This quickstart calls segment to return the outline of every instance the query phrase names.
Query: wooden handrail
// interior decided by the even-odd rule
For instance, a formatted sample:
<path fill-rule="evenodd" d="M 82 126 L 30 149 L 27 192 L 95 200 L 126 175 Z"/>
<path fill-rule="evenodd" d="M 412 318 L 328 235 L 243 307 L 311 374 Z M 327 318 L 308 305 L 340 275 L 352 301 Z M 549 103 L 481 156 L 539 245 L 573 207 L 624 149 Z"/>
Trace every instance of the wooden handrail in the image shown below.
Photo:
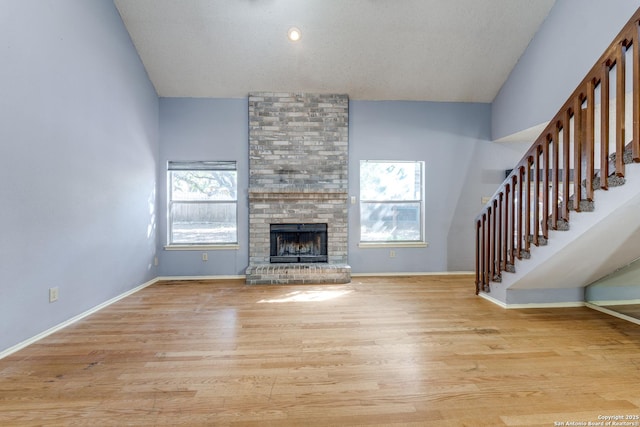
<path fill-rule="evenodd" d="M 610 150 L 610 108 L 614 107 L 615 159 L 615 174 L 622 178 L 625 173 L 624 155 L 626 143 L 625 117 L 627 64 L 626 57 L 630 51 L 632 59 L 632 139 L 630 145 L 633 161 L 640 162 L 640 7 L 605 51 L 484 207 L 475 220 L 476 246 L 476 293 L 490 291 L 490 281 L 501 281 L 501 274 L 514 265 L 515 260 L 529 257 L 531 245 L 537 246 L 548 239 L 548 230 L 569 224 L 570 210 L 581 211 L 583 202 L 594 201 L 594 178 L 599 174 L 599 187 L 604 190 L 608 189 L 607 179 L 611 174 L 609 162 Z M 612 74 L 615 67 L 615 89 L 611 90 Z M 595 154 L 600 155 L 599 170 L 596 169 Z M 610 104 L 610 94 L 616 95 L 615 105 Z M 600 131 L 596 138 L 596 124 L 600 125 Z M 596 104 L 599 100 L 600 109 L 596 114 Z M 598 89 L 601 96 L 596 100 Z"/>

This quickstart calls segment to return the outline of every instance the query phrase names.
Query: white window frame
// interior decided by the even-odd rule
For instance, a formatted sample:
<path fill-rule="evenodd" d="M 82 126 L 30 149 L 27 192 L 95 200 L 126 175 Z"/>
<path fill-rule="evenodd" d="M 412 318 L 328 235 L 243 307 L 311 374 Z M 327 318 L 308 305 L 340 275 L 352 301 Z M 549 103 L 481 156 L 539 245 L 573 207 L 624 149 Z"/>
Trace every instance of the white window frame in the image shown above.
<path fill-rule="evenodd" d="M 358 218 L 360 226 L 359 229 L 359 242 L 358 246 L 362 248 L 391 247 L 428 247 L 425 235 L 425 204 L 424 200 L 425 188 L 425 161 L 401 160 L 360 160 L 359 176 L 360 186 L 359 190 L 360 198 Z M 386 200 L 382 199 L 372 200 L 362 199 L 363 190 L 362 173 L 362 165 L 366 163 L 411 163 L 419 165 L 420 175 L 420 186 L 419 197 L 405 200 Z M 413 240 L 383 240 L 379 241 L 363 240 L 362 232 L 363 212 L 363 206 L 372 203 L 380 204 L 389 203 L 399 204 L 406 203 L 419 204 L 419 215 L 420 235 L 419 239 Z"/>
<path fill-rule="evenodd" d="M 177 203 L 185 203 L 185 200 L 174 200 L 172 193 L 173 185 L 172 178 L 173 180 L 172 172 L 177 171 L 235 171 L 237 179 L 237 161 L 169 161 L 167 164 L 167 243 L 165 247 L 166 250 L 205 250 L 228 249 L 238 249 L 238 196 L 237 181 L 236 179 L 235 199 L 217 200 L 198 200 L 187 203 L 202 204 L 235 204 L 236 236 L 235 242 L 217 242 L 213 241 L 200 243 L 176 243 L 172 242 L 173 234 L 172 204 Z"/>

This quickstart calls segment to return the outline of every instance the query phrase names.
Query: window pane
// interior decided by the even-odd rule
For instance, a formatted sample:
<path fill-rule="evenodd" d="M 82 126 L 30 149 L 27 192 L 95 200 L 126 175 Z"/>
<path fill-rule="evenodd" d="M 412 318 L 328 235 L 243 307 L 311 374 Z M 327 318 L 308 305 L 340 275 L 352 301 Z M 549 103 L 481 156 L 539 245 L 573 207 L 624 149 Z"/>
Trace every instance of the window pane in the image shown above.
<path fill-rule="evenodd" d="M 420 200 L 421 196 L 421 168 L 422 162 L 378 161 L 361 161 L 360 176 L 360 194 L 361 200 L 370 201 L 383 201 Z"/>
<path fill-rule="evenodd" d="M 170 244 L 199 244 L 222 243 L 237 243 L 236 203 L 178 203 L 172 203 L 170 212 L 171 224 Z"/>
<path fill-rule="evenodd" d="M 411 203 L 361 203 L 361 241 L 370 242 L 397 241 L 421 241 L 421 227 L 420 202 L 413 202 Z"/>
<path fill-rule="evenodd" d="M 237 174 L 236 171 L 171 171 L 171 200 L 176 201 L 187 201 L 226 200 L 233 201 L 237 200 L 236 183 Z"/>

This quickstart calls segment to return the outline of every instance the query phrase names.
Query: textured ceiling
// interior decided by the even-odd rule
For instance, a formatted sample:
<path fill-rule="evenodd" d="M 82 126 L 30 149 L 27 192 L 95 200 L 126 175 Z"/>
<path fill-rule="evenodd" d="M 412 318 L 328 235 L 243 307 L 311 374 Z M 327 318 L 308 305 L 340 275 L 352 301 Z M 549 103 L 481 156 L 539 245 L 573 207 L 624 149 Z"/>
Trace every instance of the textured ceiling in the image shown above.
<path fill-rule="evenodd" d="M 346 93 L 352 99 L 377 100 L 417 100 L 467 102 L 491 102 L 553 5 L 553 0 L 127 0 L 114 0 L 158 94 L 163 97 L 245 97 L 251 91 L 323 92 Z M 300 28 L 303 38 L 294 44 L 285 37 L 291 25 Z"/>

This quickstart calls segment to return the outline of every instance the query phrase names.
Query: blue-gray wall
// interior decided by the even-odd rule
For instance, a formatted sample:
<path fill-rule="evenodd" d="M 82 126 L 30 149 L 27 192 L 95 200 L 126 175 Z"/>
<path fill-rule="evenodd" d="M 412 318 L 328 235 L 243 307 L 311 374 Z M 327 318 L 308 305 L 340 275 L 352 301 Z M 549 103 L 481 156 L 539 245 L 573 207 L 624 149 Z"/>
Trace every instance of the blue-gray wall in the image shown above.
<path fill-rule="evenodd" d="M 248 138 L 248 98 L 237 99 L 160 98 L 160 158 L 158 172 L 158 201 L 163 213 L 158 221 L 159 241 L 159 271 L 161 276 L 243 275 L 248 264 Z M 164 250 L 167 243 L 167 218 L 166 214 L 167 192 L 166 166 L 168 160 L 237 160 L 238 176 L 238 239 L 240 248 L 230 250 L 194 251 Z M 208 261 L 202 261 L 202 252 L 208 252 Z"/>
<path fill-rule="evenodd" d="M 158 99 L 112 0 L 3 0 L 0 15 L 0 173 L 0 223 L 3 227 L 0 242 L 0 351 L 11 347 L 156 277 L 153 261 L 156 248 L 156 175 L 158 127 Z M 49 287 L 59 287 L 59 302 L 48 303 Z"/>
<path fill-rule="evenodd" d="M 473 217 L 480 209 L 481 189 L 473 182 L 477 196 L 464 200 L 460 197 L 466 185 L 469 168 L 475 168 L 471 158 L 478 145 L 489 143 L 490 104 L 485 104 L 383 101 L 351 101 L 350 106 L 349 173 L 349 195 L 359 197 L 359 164 L 361 160 L 421 160 L 425 162 L 425 208 L 427 248 L 393 248 L 397 257 L 390 258 L 390 248 L 359 248 L 359 204 L 349 206 L 349 260 L 353 273 L 390 272 L 434 272 L 447 271 L 451 263 L 456 270 L 471 270 L 473 266 Z M 460 241 L 449 241 L 450 232 L 457 235 L 466 234 Z M 501 180 L 499 176 L 486 191 L 492 193 Z M 458 214 L 465 211 L 473 211 L 469 216 Z M 457 249 L 449 252 L 449 245 Z"/>
<path fill-rule="evenodd" d="M 492 104 L 492 139 L 496 140 L 551 120 L 639 6 L 640 2 L 633 0 L 558 0 L 512 71 Z"/>
<path fill-rule="evenodd" d="M 395 272 L 436 272 L 456 270 L 472 271 L 474 264 L 473 218 L 481 209 L 481 197 L 491 195 L 504 177 L 504 170 L 517 162 L 525 149 L 518 145 L 493 144 L 489 141 L 490 125 L 490 105 L 452 103 L 351 101 L 349 125 L 349 194 L 358 197 L 360 160 L 371 159 L 425 160 L 426 166 L 426 235 L 429 248 L 395 248 L 397 256 L 390 259 L 388 248 L 363 249 L 358 247 L 359 234 L 358 205 L 349 205 L 349 262 L 354 273 Z M 242 275 L 248 264 L 248 210 L 247 199 L 248 177 L 248 99 L 203 99 L 161 98 L 160 103 L 160 157 L 158 175 L 159 206 L 166 206 L 166 161 L 171 160 L 236 160 L 238 164 L 239 205 L 238 209 L 240 250 L 208 250 L 208 261 L 202 261 L 202 250 L 188 251 L 164 250 L 167 241 L 166 212 L 161 215 L 158 222 L 159 238 L 159 275 L 166 276 Z"/>

